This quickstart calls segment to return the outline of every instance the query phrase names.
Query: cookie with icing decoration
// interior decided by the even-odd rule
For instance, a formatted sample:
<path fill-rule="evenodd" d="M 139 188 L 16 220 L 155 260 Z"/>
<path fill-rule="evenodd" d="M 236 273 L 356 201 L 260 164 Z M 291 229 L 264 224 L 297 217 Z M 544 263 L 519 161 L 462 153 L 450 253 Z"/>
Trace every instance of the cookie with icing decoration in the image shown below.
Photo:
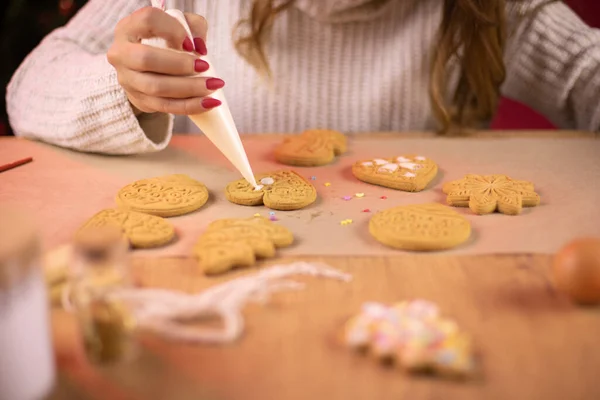
<path fill-rule="evenodd" d="M 254 217 L 245 219 L 226 219 L 216 221 L 210 224 L 205 232 L 198 240 L 194 248 L 194 253 L 204 273 L 210 275 L 223 273 L 237 267 L 250 267 L 256 263 L 257 258 L 271 258 L 275 256 L 277 248 L 289 247 L 293 242 L 293 234 L 286 228 L 278 224 L 273 223 L 264 217 Z"/>
<path fill-rule="evenodd" d="M 285 139 L 275 150 L 275 159 L 282 164 L 294 166 L 320 166 L 332 163 L 336 157 L 347 151 L 347 138 L 340 132 L 329 130 L 320 130 L 316 129 L 306 131 L 300 134 Z"/>
<path fill-rule="evenodd" d="M 438 168 L 435 162 L 423 156 L 415 155 L 405 155 L 391 158 L 379 158 L 357 161 L 352 168 L 353 175 L 358 179 L 364 182 L 385 187 L 403 191 L 414 192 L 422 191 L 434 179 L 437 174 Z"/>
<path fill-rule="evenodd" d="M 432 251 L 449 249 L 457 246 L 467 241 L 471 234 L 471 226 L 469 221 L 451 208 L 437 203 L 400 206 L 378 212 L 371 219 L 369 223 L 369 232 L 376 240 L 385 245 L 397 249 L 417 251 Z"/>
<path fill-rule="evenodd" d="M 117 194 L 116 201 L 119 207 L 162 217 L 171 217 L 186 214 L 201 208 L 207 201 L 209 197 L 208 191 L 205 185 L 183 174 L 176 174 L 140 180 L 124 187 Z"/>
<path fill-rule="evenodd" d="M 492 213 L 496 211 L 509 215 L 517 215 L 521 213 L 523 207 L 534 207 L 540 204 L 540 196 L 534 191 L 534 186 L 531 182 L 512 179 L 505 175 L 482 175 L 468 174 L 464 178 L 446 183 L 443 187 L 443 191 L 447 196 L 447 204 L 456 207 L 468 207 L 476 214 L 482 215 Z"/>
<path fill-rule="evenodd" d="M 90 219 L 79 229 L 82 233 L 85 229 L 109 226 L 115 226 L 121 229 L 129 241 L 132 247 L 141 248 L 148 248 L 159 247 L 169 243 L 175 236 L 175 231 L 173 225 L 163 218 L 147 214 L 121 209 L 105 209 L 96 214 Z"/>
<path fill-rule="evenodd" d="M 241 205 L 252 206 L 264 205 L 270 209 L 285 211 L 301 209 L 315 202 L 317 195 L 315 187 L 308 181 L 294 171 L 274 171 L 276 172 L 261 174 L 256 176 L 256 180 L 259 185 L 256 189 L 244 179 L 233 182 L 227 185 L 225 192 L 227 198 L 230 202 Z"/>

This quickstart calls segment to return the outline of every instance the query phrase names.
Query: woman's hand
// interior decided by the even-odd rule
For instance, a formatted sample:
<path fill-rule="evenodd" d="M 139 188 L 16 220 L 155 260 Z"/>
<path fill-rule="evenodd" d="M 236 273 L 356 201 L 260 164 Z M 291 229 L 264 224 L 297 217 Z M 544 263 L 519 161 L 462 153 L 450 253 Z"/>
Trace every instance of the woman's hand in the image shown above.
<path fill-rule="evenodd" d="M 198 114 L 221 105 L 220 101 L 210 97 L 211 92 L 224 86 L 224 82 L 217 78 L 199 78 L 192 75 L 208 70 L 209 65 L 198 57 L 207 53 L 205 42 L 208 22 L 201 16 L 193 14 L 185 14 L 194 38 L 194 43 L 188 38 L 185 30 L 177 20 L 161 10 L 149 6 L 137 11 L 119 22 L 115 30 L 115 39 L 107 54 L 108 61 L 116 69 L 119 82 L 124 89 L 136 114 L 157 112 L 187 115 Z M 158 36 L 165 40 L 170 48 L 186 52 L 177 52 L 141 44 L 141 40 Z"/>

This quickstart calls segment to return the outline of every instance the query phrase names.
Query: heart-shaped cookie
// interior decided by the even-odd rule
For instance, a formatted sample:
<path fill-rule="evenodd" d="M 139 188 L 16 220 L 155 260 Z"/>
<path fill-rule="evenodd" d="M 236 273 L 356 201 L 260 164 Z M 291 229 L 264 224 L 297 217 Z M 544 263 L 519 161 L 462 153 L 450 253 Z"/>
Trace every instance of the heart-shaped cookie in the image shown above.
<path fill-rule="evenodd" d="M 335 157 L 344 153 L 347 151 L 347 138 L 341 133 L 336 131 L 326 130 L 309 130 L 300 134 L 285 139 L 275 150 L 275 157 L 277 161 L 283 164 L 295 166 L 320 166 L 329 164 L 334 161 Z"/>
<path fill-rule="evenodd" d="M 417 155 L 406 155 L 390 158 L 379 158 L 357 161 L 352 168 L 353 175 L 358 179 L 364 182 L 398 190 L 413 192 L 422 191 L 434 179 L 437 174 L 438 168 L 436 163 L 425 157 Z"/>
<path fill-rule="evenodd" d="M 258 189 L 254 187 L 244 179 L 233 182 L 227 185 L 225 192 L 228 200 L 233 203 L 241 205 L 251 206 L 264 205 L 270 209 L 286 211 L 301 209 L 313 203 L 317 197 L 317 193 L 315 187 L 309 182 L 294 171 L 277 171 L 272 173 L 256 175 L 256 180 L 259 185 Z"/>

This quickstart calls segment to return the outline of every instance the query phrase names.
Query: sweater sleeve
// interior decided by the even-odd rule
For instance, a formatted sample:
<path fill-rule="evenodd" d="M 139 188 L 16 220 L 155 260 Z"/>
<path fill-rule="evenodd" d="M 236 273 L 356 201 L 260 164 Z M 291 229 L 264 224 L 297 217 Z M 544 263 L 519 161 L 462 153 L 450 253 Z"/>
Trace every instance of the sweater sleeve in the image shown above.
<path fill-rule="evenodd" d="M 545 0 L 532 0 L 509 8 L 509 17 L 510 35 L 506 51 L 507 78 L 502 89 L 505 96 L 526 104 L 544 115 L 558 127 L 564 129 L 575 129 L 600 132 L 600 30 L 590 28 L 566 5 L 561 2 L 549 2 Z"/>
<path fill-rule="evenodd" d="M 150 4 L 150 0 L 90 0 L 66 26 L 56 30 L 46 37 L 41 43 L 24 61 L 13 76 L 7 88 L 7 109 L 11 125 L 18 136 L 44 141 L 56 145 L 81 151 L 111 154 L 131 154 L 157 151 L 166 147 L 171 137 L 173 116 L 165 114 L 143 114 L 136 118 L 124 91 L 118 82 L 116 72 L 106 59 L 106 53 L 113 40 L 113 32 L 118 21 L 138 9 Z"/>

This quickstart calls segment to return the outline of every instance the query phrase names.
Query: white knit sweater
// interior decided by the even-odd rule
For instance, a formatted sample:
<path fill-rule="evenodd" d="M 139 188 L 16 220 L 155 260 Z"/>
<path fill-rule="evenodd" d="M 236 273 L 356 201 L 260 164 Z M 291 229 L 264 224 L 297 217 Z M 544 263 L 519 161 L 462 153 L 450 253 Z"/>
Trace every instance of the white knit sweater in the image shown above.
<path fill-rule="evenodd" d="M 205 16 L 209 22 L 208 47 L 215 69 L 226 83 L 225 93 L 240 132 L 295 132 L 314 127 L 325 127 L 346 132 L 428 130 L 435 126 L 428 94 L 428 57 L 441 16 L 441 0 L 301 0 L 277 19 L 268 50 L 274 75 L 273 89 L 262 85 L 255 72 L 234 51 L 231 35 L 234 24 L 247 13 L 249 0 L 179 0 L 169 4 Z M 145 114 L 136 118 L 111 66 L 106 59 L 106 52 L 112 41 L 114 27 L 119 20 L 137 9 L 151 4 L 149 0 L 90 0 L 68 25 L 50 34 L 29 56 L 15 74 L 7 90 L 7 106 L 11 124 L 17 134 L 77 150 L 118 154 L 133 154 L 160 150 L 168 144 L 173 128 L 172 117 L 164 114 Z M 599 131 L 600 127 L 600 31 L 589 28 L 563 3 L 551 3 L 534 18 L 522 18 L 525 10 L 510 8 L 509 13 L 512 33 L 506 53 L 508 75 L 502 94 L 533 107 L 560 127 Z M 175 130 L 181 132 L 197 131 L 185 117 L 177 117 Z M 544 0 L 532 0 L 526 8 L 535 6 Z"/>

